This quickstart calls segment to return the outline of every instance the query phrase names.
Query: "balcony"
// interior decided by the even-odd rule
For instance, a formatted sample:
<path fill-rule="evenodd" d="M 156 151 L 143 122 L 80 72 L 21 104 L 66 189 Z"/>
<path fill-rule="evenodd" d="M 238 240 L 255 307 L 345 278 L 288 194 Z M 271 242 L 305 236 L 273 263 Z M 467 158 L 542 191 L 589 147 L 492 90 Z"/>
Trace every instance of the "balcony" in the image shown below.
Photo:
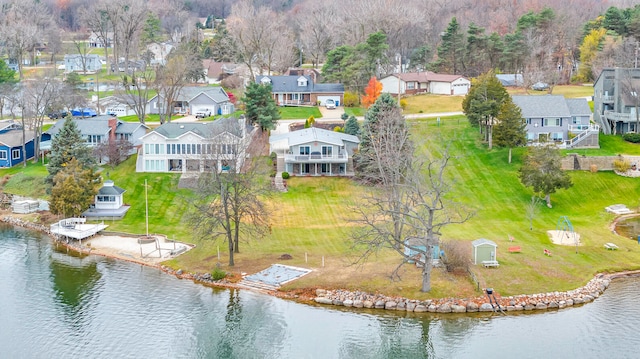
<path fill-rule="evenodd" d="M 630 113 L 623 113 L 611 111 L 605 111 L 604 114 L 604 118 L 610 121 L 621 122 L 628 122 L 635 119 L 636 118 L 632 119 Z"/>
<path fill-rule="evenodd" d="M 285 154 L 284 159 L 286 163 L 347 163 L 348 159 L 348 154 L 343 154 L 325 155 L 318 153 L 312 153 L 308 155 L 292 154 Z"/>
<path fill-rule="evenodd" d="M 614 101 L 614 96 L 602 96 L 602 102 L 605 103 L 613 103 Z"/>

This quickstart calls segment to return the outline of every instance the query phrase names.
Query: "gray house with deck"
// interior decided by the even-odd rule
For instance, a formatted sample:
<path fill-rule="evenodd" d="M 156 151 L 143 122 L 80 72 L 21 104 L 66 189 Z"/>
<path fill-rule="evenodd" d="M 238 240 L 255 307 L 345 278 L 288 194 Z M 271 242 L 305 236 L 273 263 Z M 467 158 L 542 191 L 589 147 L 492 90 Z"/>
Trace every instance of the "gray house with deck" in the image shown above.
<path fill-rule="evenodd" d="M 360 141 L 356 136 L 338 132 L 312 127 L 301 130 L 270 136 L 269 140 L 271 148 L 271 152 L 275 152 L 278 156 L 278 168 L 292 175 L 354 176 L 352 156 Z"/>
<path fill-rule="evenodd" d="M 594 84 L 594 121 L 601 126 L 604 134 L 623 134 L 629 132 L 638 132 L 636 115 L 638 107 L 640 107 L 640 69 L 636 68 L 608 68 L 602 70 Z"/>
<path fill-rule="evenodd" d="M 512 96 L 513 101 L 521 110 L 526 126 L 527 139 L 529 144 L 539 144 L 554 143 L 560 147 L 573 148 L 599 148 L 598 140 L 599 126 L 590 123 L 591 113 L 587 100 L 583 98 L 566 99 L 563 95 L 522 95 L 520 96 Z"/>

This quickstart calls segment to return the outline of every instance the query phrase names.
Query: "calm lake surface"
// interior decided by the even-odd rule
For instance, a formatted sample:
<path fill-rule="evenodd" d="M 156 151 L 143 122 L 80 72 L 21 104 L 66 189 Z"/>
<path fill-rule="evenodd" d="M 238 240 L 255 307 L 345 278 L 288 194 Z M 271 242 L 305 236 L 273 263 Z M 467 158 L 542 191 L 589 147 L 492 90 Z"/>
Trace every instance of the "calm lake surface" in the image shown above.
<path fill-rule="evenodd" d="M 65 250 L 58 251 L 49 239 L 36 233 L 10 227 L 0 227 L 0 358 L 515 358 L 637 358 L 640 347 L 640 278 L 615 280 L 605 294 L 592 303 L 576 308 L 540 313 L 501 316 L 484 313 L 473 316 L 414 314 L 378 311 L 358 312 L 299 304 L 248 291 L 211 289 L 167 275 L 156 269 L 94 256 L 82 258 L 67 255 Z"/>

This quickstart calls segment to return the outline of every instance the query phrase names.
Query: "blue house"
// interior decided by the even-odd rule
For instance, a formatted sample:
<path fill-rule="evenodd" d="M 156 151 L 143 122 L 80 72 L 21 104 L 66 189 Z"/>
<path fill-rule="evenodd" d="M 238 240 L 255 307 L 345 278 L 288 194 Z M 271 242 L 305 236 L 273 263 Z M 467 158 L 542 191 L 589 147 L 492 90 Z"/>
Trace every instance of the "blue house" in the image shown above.
<path fill-rule="evenodd" d="M 23 141 L 23 133 L 21 125 L 13 121 L 2 121 L 0 124 L 0 167 L 6 168 L 14 166 L 23 162 L 34 157 L 34 137 L 32 131 L 25 131 L 25 147 L 24 152 L 22 147 Z"/>

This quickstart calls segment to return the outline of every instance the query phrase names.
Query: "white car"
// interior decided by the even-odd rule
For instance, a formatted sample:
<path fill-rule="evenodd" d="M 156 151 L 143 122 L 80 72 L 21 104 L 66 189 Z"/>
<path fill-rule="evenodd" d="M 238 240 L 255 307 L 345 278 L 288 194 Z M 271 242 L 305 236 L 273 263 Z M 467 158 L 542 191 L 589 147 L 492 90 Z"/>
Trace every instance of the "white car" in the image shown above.
<path fill-rule="evenodd" d="M 195 113 L 195 117 L 198 118 L 203 118 L 210 117 L 211 115 L 211 111 L 208 109 L 204 109 L 200 110 Z"/>
<path fill-rule="evenodd" d="M 327 99 L 325 102 L 325 107 L 328 109 L 334 109 L 336 108 L 336 104 L 334 100 L 332 99 Z"/>

